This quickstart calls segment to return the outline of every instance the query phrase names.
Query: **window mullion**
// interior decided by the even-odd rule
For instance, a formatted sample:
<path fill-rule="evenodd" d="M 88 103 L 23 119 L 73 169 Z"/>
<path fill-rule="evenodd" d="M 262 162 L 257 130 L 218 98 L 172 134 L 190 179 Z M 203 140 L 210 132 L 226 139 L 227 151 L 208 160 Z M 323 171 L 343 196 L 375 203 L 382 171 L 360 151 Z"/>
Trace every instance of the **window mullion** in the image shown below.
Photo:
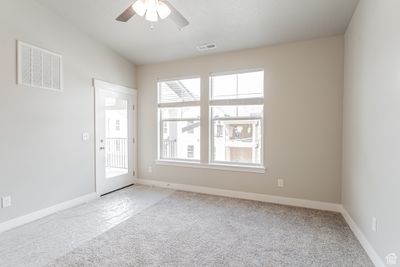
<path fill-rule="evenodd" d="M 209 161 L 209 146 L 210 148 L 209 141 L 209 110 L 210 88 L 210 84 L 209 73 L 203 73 L 201 76 L 202 81 L 201 86 L 200 112 L 201 113 L 200 128 L 201 132 L 200 137 L 201 141 L 200 162 L 203 164 L 207 164 Z"/>
<path fill-rule="evenodd" d="M 186 102 L 181 102 L 163 103 L 158 103 L 158 107 L 161 108 L 172 108 L 189 107 L 193 107 L 200 106 L 200 101 L 188 101 Z"/>
<path fill-rule="evenodd" d="M 252 116 L 248 117 L 241 117 L 237 116 L 239 117 L 225 117 L 217 118 L 219 117 L 213 118 L 212 117 L 212 121 L 224 121 L 241 120 L 261 120 L 264 118 L 260 117 L 255 117 L 257 116 L 251 117 Z"/>
<path fill-rule="evenodd" d="M 264 98 L 245 98 L 241 99 L 224 99 L 210 100 L 210 105 L 213 106 L 234 106 L 253 105 L 263 105 L 264 103 Z"/>
<path fill-rule="evenodd" d="M 161 119 L 162 122 L 180 122 L 184 121 L 182 122 L 187 121 L 199 121 L 202 119 L 200 118 L 168 118 L 164 119 Z"/>

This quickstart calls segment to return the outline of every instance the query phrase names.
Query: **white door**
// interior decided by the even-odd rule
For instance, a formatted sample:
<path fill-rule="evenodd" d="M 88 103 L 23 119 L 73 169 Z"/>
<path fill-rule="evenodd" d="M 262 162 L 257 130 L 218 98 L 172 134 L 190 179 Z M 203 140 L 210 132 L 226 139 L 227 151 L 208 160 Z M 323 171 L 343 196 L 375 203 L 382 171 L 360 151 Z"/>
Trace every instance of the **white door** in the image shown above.
<path fill-rule="evenodd" d="M 136 173 L 136 125 L 136 112 L 135 108 L 137 100 L 137 91 L 132 89 L 96 80 L 95 81 L 95 107 L 96 129 L 96 190 L 99 196 L 133 184 Z"/>

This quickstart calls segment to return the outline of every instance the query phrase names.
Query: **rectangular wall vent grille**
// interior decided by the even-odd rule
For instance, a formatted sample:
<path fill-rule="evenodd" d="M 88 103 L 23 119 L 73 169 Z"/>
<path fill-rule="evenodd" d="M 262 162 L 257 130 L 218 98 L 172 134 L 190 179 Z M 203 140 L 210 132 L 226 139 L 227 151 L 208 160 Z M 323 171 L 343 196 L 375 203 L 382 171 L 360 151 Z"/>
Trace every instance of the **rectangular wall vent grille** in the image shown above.
<path fill-rule="evenodd" d="M 62 85 L 62 56 L 44 49 L 19 41 L 18 42 L 18 50 L 17 54 L 18 66 L 18 84 L 34 87 L 52 90 L 61 91 L 63 90 Z"/>

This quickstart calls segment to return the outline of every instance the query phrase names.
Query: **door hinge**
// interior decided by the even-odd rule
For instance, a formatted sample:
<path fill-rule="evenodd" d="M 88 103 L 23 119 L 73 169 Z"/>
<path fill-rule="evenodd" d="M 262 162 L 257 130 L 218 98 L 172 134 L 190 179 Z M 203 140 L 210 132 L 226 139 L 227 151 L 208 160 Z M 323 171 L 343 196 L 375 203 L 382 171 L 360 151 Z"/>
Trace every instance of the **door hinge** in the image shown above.
<path fill-rule="evenodd" d="M 135 139 L 134 137 L 132 140 L 134 144 L 136 140 Z"/>
<path fill-rule="evenodd" d="M 134 106 L 133 104 L 132 109 L 135 110 L 135 105 Z"/>
<path fill-rule="evenodd" d="M 136 174 L 135 170 L 134 172 L 133 170 L 133 176 L 137 175 Z"/>

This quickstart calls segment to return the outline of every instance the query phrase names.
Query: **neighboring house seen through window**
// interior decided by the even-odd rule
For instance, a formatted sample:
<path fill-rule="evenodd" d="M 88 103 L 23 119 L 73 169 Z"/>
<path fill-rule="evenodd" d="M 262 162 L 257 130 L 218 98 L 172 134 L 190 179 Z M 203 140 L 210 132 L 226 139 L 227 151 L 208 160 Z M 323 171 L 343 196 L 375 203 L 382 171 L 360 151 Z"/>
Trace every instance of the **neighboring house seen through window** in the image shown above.
<path fill-rule="evenodd" d="M 116 120 L 115 123 L 115 129 L 116 131 L 120 131 L 120 120 Z"/>
<path fill-rule="evenodd" d="M 187 157 L 189 158 L 193 158 L 194 156 L 194 146 L 192 145 L 188 145 L 187 148 Z"/>

